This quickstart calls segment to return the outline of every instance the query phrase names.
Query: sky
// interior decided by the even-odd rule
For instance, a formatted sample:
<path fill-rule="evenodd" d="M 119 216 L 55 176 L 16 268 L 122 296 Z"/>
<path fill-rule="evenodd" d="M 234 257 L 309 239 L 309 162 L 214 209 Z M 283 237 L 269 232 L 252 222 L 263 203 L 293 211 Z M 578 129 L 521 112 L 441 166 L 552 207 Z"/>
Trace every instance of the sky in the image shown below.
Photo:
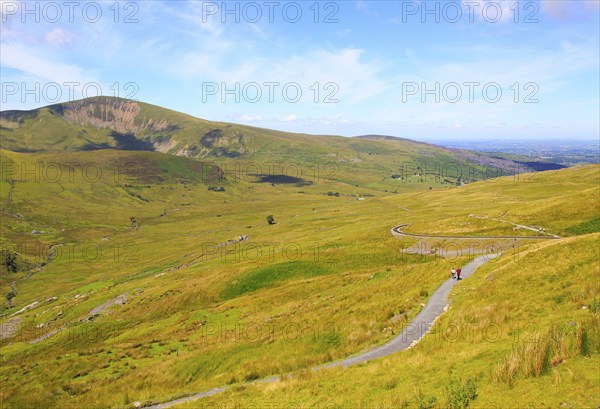
<path fill-rule="evenodd" d="M 600 130 L 600 57 L 599 30 L 600 0 L 550 0 L 338 1 L 214 1 L 66 1 L 46 2 L 1 0 L 0 65 L 3 110 L 24 110 L 101 94 L 134 99 L 214 121 L 222 121 L 296 132 L 343 135 L 384 134 L 420 140 L 551 139 L 599 139 Z"/>

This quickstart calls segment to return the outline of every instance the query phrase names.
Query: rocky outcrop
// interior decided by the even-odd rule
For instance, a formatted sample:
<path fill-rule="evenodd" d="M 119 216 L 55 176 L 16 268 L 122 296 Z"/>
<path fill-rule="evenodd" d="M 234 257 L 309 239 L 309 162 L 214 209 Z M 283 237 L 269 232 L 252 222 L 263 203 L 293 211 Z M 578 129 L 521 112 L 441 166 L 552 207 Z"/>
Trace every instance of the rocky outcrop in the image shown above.
<path fill-rule="evenodd" d="M 116 132 L 124 134 L 130 133 L 139 136 L 143 134 L 167 132 L 179 129 L 178 127 L 163 119 L 155 118 L 140 117 L 141 108 L 140 104 L 134 101 L 109 97 L 98 97 L 52 106 L 51 111 L 60 116 L 67 121 L 82 126 L 88 125 L 103 129 L 110 129 Z"/>

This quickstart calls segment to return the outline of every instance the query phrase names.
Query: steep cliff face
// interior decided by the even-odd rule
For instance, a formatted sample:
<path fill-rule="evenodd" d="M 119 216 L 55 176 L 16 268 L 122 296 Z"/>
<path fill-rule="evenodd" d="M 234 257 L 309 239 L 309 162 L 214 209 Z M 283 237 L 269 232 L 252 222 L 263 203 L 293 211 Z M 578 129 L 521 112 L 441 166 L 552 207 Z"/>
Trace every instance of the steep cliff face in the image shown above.
<path fill-rule="evenodd" d="M 196 132 L 197 119 L 188 119 L 185 115 L 134 101 L 111 97 L 95 97 L 88 99 L 57 104 L 30 111 L 0 111 L 0 128 L 3 149 L 32 152 L 57 150 L 62 151 L 108 149 L 139 150 L 157 150 L 162 152 L 175 154 L 184 148 L 194 153 L 194 134 L 204 134 L 204 128 Z"/>
<path fill-rule="evenodd" d="M 170 125 L 168 121 L 158 118 L 146 118 L 139 115 L 142 109 L 140 105 L 134 101 L 103 97 L 89 99 L 58 105 L 50 109 L 61 116 L 65 120 L 81 126 L 91 125 L 97 128 L 107 128 L 120 133 L 126 133 L 143 134 L 147 132 L 160 132 L 169 129 Z"/>
<path fill-rule="evenodd" d="M 225 131 L 221 128 L 211 128 L 207 133 L 205 129 L 199 128 L 195 137 L 189 138 L 179 132 L 183 128 L 178 124 L 172 123 L 163 117 L 155 117 L 143 109 L 142 105 L 135 101 L 126 100 L 109 97 L 99 97 L 56 105 L 49 107 L 51 113 L 69 123 L 82 127 L 92 127 L 109 131 L 109 136 L 115 140 L 117 149 L 131 149 L 154 150 L 179 156 L 194 157 L 218 156 L 237 157 L 245 153 L 242 133 L 237 132 Z M 104 147 L 109 145 L 97 145 L 97 147 Z"/>

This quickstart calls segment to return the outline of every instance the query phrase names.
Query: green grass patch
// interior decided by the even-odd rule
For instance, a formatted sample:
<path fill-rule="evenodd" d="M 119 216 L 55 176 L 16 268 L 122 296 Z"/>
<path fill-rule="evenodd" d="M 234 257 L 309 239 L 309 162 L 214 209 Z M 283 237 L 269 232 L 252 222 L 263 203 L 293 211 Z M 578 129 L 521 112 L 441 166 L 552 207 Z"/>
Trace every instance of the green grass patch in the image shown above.
<path fill-rule="evenodd" d="M 269 265 L 248 271 L 239 276 L 237 279 L 228 283 L 220 295 L 222 299 L 231 299 L 262 288 L 272 287 L 279 283 L 292 279 L 312 277 L 328 274 L 330 270 L 315 263 L 298 260 Z"/>
<path fill-rule="evenodd" d="M 575 235 L 592 234 L 590 233 L 600 232 L 600 216 L 597 216 L 592 219 L 575 225 L 567 228 L 566 231 Z"/>

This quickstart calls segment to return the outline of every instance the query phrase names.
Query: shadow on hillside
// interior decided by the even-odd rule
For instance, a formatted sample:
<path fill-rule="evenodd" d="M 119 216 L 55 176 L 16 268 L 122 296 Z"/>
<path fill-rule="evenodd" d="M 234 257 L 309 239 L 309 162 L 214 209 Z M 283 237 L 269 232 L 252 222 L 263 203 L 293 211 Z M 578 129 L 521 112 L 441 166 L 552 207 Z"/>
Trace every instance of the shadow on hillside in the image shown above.
<path fill-rule="evenodd" d="M 300 187 L 303 186 L 308 186 L 313 184 L 313 182 L 306 180 L 302 178 L 292 176 L 280 174 L 250 174 L 248 175 L 258 178 L 252 182 L 257 183 L 261 183 L 284 184 L 293 184 Z"/>
<path fill-rule="evenodd" d="M 151 142 L 139 139 L 132 133 L 121 133 L 113 131 L 109 134 L 115 141 L 116 145 L 112 145 L 106 142 L 95 143 L 93 142 L 89 142 L 79 148 L 84 151 L 89 151 L 107 149 L 112 149 L 136 151 L 155 151 L 155 147 Z"/>
<path fill-rule="evenodd" d="M 155 150 L 153 143 L 151 142 L 139 139 L 131 132 L 127 133 L 121 133 L 113 131 L 110 135 L 115 141 L 117 145 L 116 148 L 122 150 L 132 150 L 151 151 Z"/>
<path fill-rule="evenodd" d="M 555 163 L 543 162 L 532 162 L 534 161 L 526 162 L 516 161 L 516 163 L 517 163 L 535 171 L 543 171 L 563 169 L 567 167 L 567 166 Z"/>

